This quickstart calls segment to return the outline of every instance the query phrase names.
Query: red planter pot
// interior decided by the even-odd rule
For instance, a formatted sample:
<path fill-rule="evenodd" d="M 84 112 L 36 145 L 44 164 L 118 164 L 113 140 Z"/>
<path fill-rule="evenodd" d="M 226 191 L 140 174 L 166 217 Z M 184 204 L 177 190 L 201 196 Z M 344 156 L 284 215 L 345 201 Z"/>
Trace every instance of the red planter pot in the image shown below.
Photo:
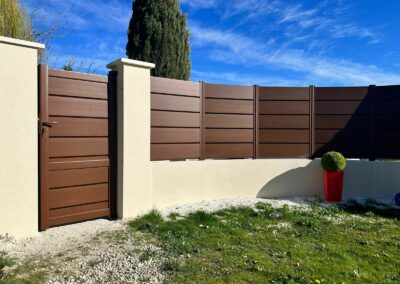
<path fill-rule="evenodd" d="M 344 173 L 343 171 L 331 172 L 324 170 L 324 187 L 325 201 L 328 202 L 340 202 L 342 201 L 342 197 L 343 183 Z"/>

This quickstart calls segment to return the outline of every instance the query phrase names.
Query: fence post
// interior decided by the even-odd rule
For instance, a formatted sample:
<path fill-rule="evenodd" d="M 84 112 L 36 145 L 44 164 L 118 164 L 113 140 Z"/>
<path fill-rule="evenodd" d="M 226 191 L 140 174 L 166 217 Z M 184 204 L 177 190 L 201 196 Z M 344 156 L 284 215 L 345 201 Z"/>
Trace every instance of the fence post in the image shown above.
<path fill-rule="evenodd" d="M 253 112 L 254 122 L 253 126 L 254 126 L 253 136 L 254 146 L 254 151 L 253 158 L 255 159 L 259 159 L 259 88 L 258 84 L 253 86 L 254 100 L 254 108 Z"/>
<path fill-rule="evenodd" d="M 118 72 L 114 71 L 110 71 L 108 74 L 108 118 L 109 140 L 109 149 L 110 163 L 109 167 L 110 171 L 110 182 L 109 180 L 110 195 L 109 199 L 110 213 L 111 218 L 118 218 L 117 205 L 117 188 L 118 166 L 118 139 L 117 104 L 118 82 Z"/>
<path fill-rule="evenodd" d="M 205 158 L 205 84 L 204 80 L 199 82 L 200 88 L 200 160 L 204 160 Z"/>
<path fill-rule="evenodd" d="M 152 207 L 150 173 L 150 155 L 151 143 L 150 139 L 151 131 L 151 83 L 150 70 L 155 67 L 155 64 L 122 58 L 111 63 L 106 67 L 114 71 L 118 72 L 117 81 L 117 141 L 118 145 L 117 154 L 117 164 L 118 168 L 117 179 L 117 212 L 119 218 L 126 218 L 135 217 L 151 209 Z"/>
<path fill-rule="evenodd" d="M 369 105 L 369 153 L 368 157 L 370 161 L 372 161 L 376 160 L 375 145 L 375 114 L 376 94 L 376 86 L 374 85 L 370 85 L 368 89 Z"/>
<path fill-rule="evenodd" d="M 309 125 L 309 158 L 312 159 L 314 158 L 315 150 L 315 87 L 316 86 L 313 85 L 309 86 L 309 116 L 310 120 Z"/>

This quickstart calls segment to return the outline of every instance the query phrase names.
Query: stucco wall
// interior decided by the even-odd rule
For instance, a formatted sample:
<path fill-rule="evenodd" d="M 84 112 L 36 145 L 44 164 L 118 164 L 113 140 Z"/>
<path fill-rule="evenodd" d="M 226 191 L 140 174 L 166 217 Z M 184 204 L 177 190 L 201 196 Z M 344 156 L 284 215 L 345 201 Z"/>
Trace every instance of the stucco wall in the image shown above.
<path fill-rule="evenodd" d="M 319 160 L 312 161 L 303 159 L 273 159 L 269 160 L 217 160 L 174 162 L 151 162 L 151 175 L 153 198 L 153 207 L 160 208 L 182 203 L 189 203 L 215 199 L 232 198 L 249 198 L 260 197 L 271 198 L 323 196 L 323 184 L 322 171 Z M 345 174 L 343 197 L 348 198 L 367 198 L 391 200 L 400 189 L 400 163 L 392 162 L 349 161 Z"/>
<path fill-rule="evenodd" d="M 119 218 L 126 218 L 135 217 L 139 214 L 144 212 L 150 208 L 151 200 L 150 171 L 150 91 L 150 69 L 155 66 L 152 64 L 126 59 L 121 59 L 107 65 L 107 67 L 118 72 L 117 113 L 118 111 L 117 123 L 118 131 L 118 167 L 117 196 L 118 200 L 117 209 Z"/>
<path fill-rule="evenodd" d="M 0 124 L 1 139 L 0 144 L 0 155 L 1 159 L 0 172 L 0 231 L 9 233 L 17 237 L 32 236 L 38 232 L 38 100 L 37 49 L 44 46 L 0 37 L 0 111 L 1 115 Z"/>

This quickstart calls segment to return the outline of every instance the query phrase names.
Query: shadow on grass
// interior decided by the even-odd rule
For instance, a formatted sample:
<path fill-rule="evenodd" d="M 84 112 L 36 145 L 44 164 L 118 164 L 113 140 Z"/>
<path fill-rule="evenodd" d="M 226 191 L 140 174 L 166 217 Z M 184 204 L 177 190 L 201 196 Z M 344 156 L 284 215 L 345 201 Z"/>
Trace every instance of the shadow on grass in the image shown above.
<path fill-rule="evenodd" d="M 350 201 L 346 204 L 342 204 L 338 206 L 338 207 L 347 212 L 353 214 L 365 216 L 371 213 L 378 216 L 389 219 L 395 219 L 400 221 L 400 208 L 389 207 L 385 204 L 378 203 L 374 201 L 368 201 L 364 204 L 359 203 L 355 201 Z"/>

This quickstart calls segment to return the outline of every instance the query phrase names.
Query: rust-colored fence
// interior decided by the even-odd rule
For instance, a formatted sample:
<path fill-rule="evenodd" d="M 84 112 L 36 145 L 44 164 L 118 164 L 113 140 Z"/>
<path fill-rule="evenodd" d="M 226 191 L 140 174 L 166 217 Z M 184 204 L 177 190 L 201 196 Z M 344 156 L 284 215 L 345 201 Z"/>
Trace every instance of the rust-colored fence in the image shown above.
<path fill-rule="evenodd" d="M 196 159 L 201 158 L 201 150 L 202 144 L 201 140 L 202 112 L 202 103 L 199 83 L 181 81 L 152 77 L 151 82 L 151 159 L 156 160 Z"/>
<path fill-rule="evenodd" d="M 114 123 L 111 119 L 113 95 L 109 90 L 110 85 L 107 77 L 91 75 L 48 69 L 46 65 L 40 65 L 39 69 L 40 103 L 40 228 L 44 230 L 50 227 L 69 223 L 114 215 L 115 207 L 115 184 L 111 177 L 116 168 L 111 169 L 110 165 L 115 159 L 111 155 L 112 136 L 115 128 Z"/>
<path fill-rule="evenodd" d="M 299 157 L 306 158 L 312 155 L 310 131 L 311 125 L 311 112 L 312 94 L 309 94 L 314 88 L 300 87 L 258 87 L 258 120 L 259 124 L 258 129 L 259 143 L 259 158 L 284 158 Z"/>
<path fill-rule="evenodd" d="M 253 158 L 255 153 L 254 144 L 255 131 L 254 120 L 254 113 L 255 103 L 253 87 L 233 86 L 210 84 L 203 84 L 204 108 L 205 158 Z"/>
<path fill-rule="evenodd" d="M 248 158 L 307 158 L 320 157 L 327 151 L 334 150 L 342 152 L 346 157 L 371 159 L 384 158 L 391 159 L 400 158 L 400 151 L 397 145 L 400 140 L 400 86 L 338 87 L 281 87 L 237 86 L 188 82 L 152 77 L 152 160 L 215 159 Z"/>

